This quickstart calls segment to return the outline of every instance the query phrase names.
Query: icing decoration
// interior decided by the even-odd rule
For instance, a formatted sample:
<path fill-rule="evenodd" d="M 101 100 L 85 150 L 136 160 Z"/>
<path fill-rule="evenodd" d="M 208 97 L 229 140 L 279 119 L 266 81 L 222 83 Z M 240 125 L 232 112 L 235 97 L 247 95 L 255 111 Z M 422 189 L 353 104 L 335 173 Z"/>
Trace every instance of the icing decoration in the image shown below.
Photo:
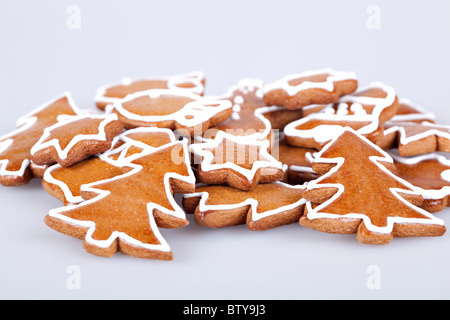
<path fill-rule="evenodd" d="M 265 184 L 259 184 L 251 191 L 246 192 L 227 186 L 207 186 L 197 187 L 195 194 L 183 194 L 183 206 L 188 213 L 194 213 L 195 220 L 198 225 L 207 227 L 218 228 L 238 225 L 247 223 L 247 227 L 251 230 L 266 230 L 288 224 L 297 222 L 302 214 L 305 201 L 302 197 L 302 191 L 305 187 L 299 185 L 293 186 L 280 182 Z"/>
<path fill-rule="evenodd" d="M 42 105 L 30 113 L 24 116 L 17 121 L 17 129 L 1 137 L 0 138 L 0 183 L 4 185 L 18 185 L 28 183 L 33 177 L 30 166 L 31 155 L 30 150 L 42 135 L 45 128 L 52 125 L 58 121 L 58 117 L 62 115 L 78 115 L 79 111 L 74 102 L 70 93 L 66 92 L 61 96 L 49 102 Z"/>
<path fill-rule="evenodd" d="M 180 90 L 189 93 L 200 95 L 204 95 L 205 83 L 205 76 L 203 72 L 198 71 L 185 74 L 163 77 L 150 77 L 139 79 L 132 79 L 128 77 L 124 78 L 120 83 L 108 84 L 97 89 L 95 100 L 96 106 L 103 111 L 107 105 L 112 104 L 124 98 L 128 95 L 134 93 L 154 89 L 159 89 Z"/>
<path fill-rule="evenodd" d="M 264 100 L 267 105 L 282 105 L 289 109 L 299 109 L 308 105 L 314 104 L 335 103 L 341 96 L 352 93 L 357 89 L 358 83 L 354 72 L 346 72 L 336 71 L 329 68 L 325 69 L 310 71 L 298 74 L 290 74 L 277 81 L 265 85 L 263 89 Z"/>
<path fill-rule="evenodd" d="M 230 101 L 226 100 L 220 100 L 202 97 L 198 95 L 186 93 L 178 90 L 155 90 L 142 91 L 132 94 L 108 107 L 106 111 L 118 114 L 120 120 L 127 129 L 138 127 L 162 127 L 174 130 L 178 130 L 180 134 L 187 136 L 191 136 L 195 133 L 203 133 L 207 128 L 227 119 L 231 116 L 232 110 L 232 105 Z"/>
<path fill-rule="evenodd" d="M 81 186 L 81 195 L 85 201 L 77 205 L 73 205 L 51 210 L 44 220 L 48 226 L 60 232 L 80 238 L 84 238 L 84 246 L 87 251 L 93 254 L 103 256 L 111 256 L 120 251 L 125 254 L 141 258 L 162 259 L 172 259 L 172 254 L 169 246 L 158 231 L 158 227 L 177 228 L 188 224 L 184 212 L 175 201 L 172 191 L 173 186 L 177 185 L 176 189 L 186 192 L 193 192 L 195 187 L 195 177 L 190 166 L 187 139 L 181 142 L 177 141 L 151 150 L 144 150 L 139 156 L 130 161 L 126 161 L 124 165 L 132 167 L 131 171 L 116 177 Z"/>
<path fill-rule="evenodd" d="M 301 224 L 310 228 L 328 232 L 347 233 L 358 233 L 357 239 L 362 243 L 377 244 L 388 244 L 393 237 L 426 236 L 442 235 L 445 231 L 442 220 L 436 218 L 426 211 L 414 205 L 410 201 L 420 204 L 422 197 L 416 191 L 415 187 L 408 182 L 394 175 L 387 167 L 393 166 L 393 159 L 386 152 L 363 137 L 350 128 L 346 128 L 343 132 L 319 152 L 315 158 L 313 166 L 314 170 L 324 174 L 319 178 L 309 182 L 302 196 L 307 200 L 305 214 L 300 220 Z"/>
<path fill-rule="evenodd" d="M 376 141 L 382 138 L 383 127 L 383 123 L 394 115 L 398 107 L 398 101 L 394 89 L 382 83 L 376 82 L 361 90 L 354 94 L 342 97 L 338 103 L 328 105 L 317 113 L 311 113 L 307 116 L 291 123 L 285 127 L 284 131 L 288 143 L 294 146 L 320 149 L 335 137 L 342 133 L 345 127 L 350 127 L 352 128 L 372 141 Z"/>
<path fill-rule="evenodd" d="M 384 136 L 378 144 L 380 146 L 384 149 L 388 149 L 397 147 L 398 151 L 401 156 L 410 156 L 438 151 L 445 152 L 450 152 L 450 126 L 440 125 L 427 122 L 418 123 L 406 122 L 391 122 L 389 121 L 384 124 Z"/>
<path fill-rule="evenodd" d="M 163 128 L 147 127 L 140 127 L 134 129 L 128 130 L 116 138 L 113 143 L 113 149 L 107 153 L 108 157 L 114 160 L 119 161 L 123 159 L 129 161 L 132 159 L 131 157 L 147 149 L 154 150 L 167 144 L 177 141 L 177 138 L 172 130 Z"/>
<path fill-rule="evenodd" d="M 31 148 L 31 152 L 33 162 L 39 165 L 49 165 L 57 163 L 63 166 L 70 166 L 92 155 L 106 151 L 111 148 L 111 142 L 113 138 L 123 132 L 123 127 L 116 114 L 105 115 L 89 114 L 84 114 L 76 116 L 68 116 L 61 119 L 55 124 L 49 127 L 45 128 L 43 134 L 36 144 Z"/>
<path fill-rule="evenodd" d="M 48 168 L 50 166 L 46 165 L 38 165 L 34 163 L 32 162 L 34 161 L 30 161 L 29 167 L 32 173 L 32 176 L 35 178 L 42 179 L 43 176 L 45 172 Z"/>
<path fill-rule="evenodd" d="M 62 201 L 66 204 L 74 204 L 82 202 L 81 191 L 81 186 L 87 184 L 112 178 L 128 172 L 133 169 L 126 164 L 139 157 L 141 152 L 145 150 L 154 151 L 159 147 L 177 141 L 176 137 L 172 131 L 168 129 L 156 128 L 137 128 L 125 132 L 113 139 L 113 146 L 111 150 L 80 162 L 70 167 L 63 167 L 58 164 L 49 167 L 45 172 L 42 183 L 46 191 Z"/>
<path fill-rule="evenodd" d="M 194 156 L 194 164 L 199 164 L 197 171 L 198 182 L 210 184 L 227 184 L 236 188 L 247 191 L 253 189 L 257 183 L 266 183 L 281 180 L 284 173 L 281 162 L 277 161 L 274 157 L 269 154 L 268 150 L 270 142 L 267 140 L 261 141 L 241 140 L 236 136 L 228 134 L 223 131 L 218 131 L 214 141 L 203 143 L 195 143 L 190 146 L 190 150 Z"/>
<path fill-rule="evenodd" d="M 223 131 L 229 134 L 237 136 L 247 140 L 272 140 L 272 129 L 279 129 L 288 123 L 302 117 L 301 111 L 297 111 L 287 110 L 284 108 L 276 106 L 266 106 L 262 98 L 262 93 L 263 81 L 259 79 L 241 79 L 238 83 L 230 88 L 226 94 L 216 98 L 221 99 L 227 99 L 232 102 L 233 106 L 232 108 L 233 112 L 230 118 L 208 129 L 203 136 L 199 136 L 193 137 L 198 141 L 209 141 L 213 140 L 218 131 Z"/>

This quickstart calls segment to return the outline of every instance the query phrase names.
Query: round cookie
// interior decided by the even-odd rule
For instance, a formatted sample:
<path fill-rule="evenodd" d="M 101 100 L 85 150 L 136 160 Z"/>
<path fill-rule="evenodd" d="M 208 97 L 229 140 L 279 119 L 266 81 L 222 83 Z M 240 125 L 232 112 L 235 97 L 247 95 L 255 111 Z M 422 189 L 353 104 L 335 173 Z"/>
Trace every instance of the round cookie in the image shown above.
<path fill-rule="evenodd" d="M 190 137 L 196 134 L 201 134 L 210 127 L 215 125 L 229 118 L 232 113 L 232 105 L 230 101 L 207 98 L 174 90 L 157 90 L 155 89 L 134 93 L 108 107 L 108 112 L 116 113 L 121 121 L 127 129 L 139 127 L 157 127 L 175 130 L 180 134 L 184 136 Z"/>
<path fill-rule="evenodd" d="M 160 89 L 179 90 L 194 94 L 203 95 L 205 86 L 205 76 L 203 72 L 198 71 L 185 74 L 162 77 L 150 77 L 138 79 L 125 78 L 119 83 L 105 85 L 97 89 L 95 100 L 96 106 L 101 110 L 105 110 L 106 106 L 126 97 L 127 95 L 138 92 L 154 89 Z"/>

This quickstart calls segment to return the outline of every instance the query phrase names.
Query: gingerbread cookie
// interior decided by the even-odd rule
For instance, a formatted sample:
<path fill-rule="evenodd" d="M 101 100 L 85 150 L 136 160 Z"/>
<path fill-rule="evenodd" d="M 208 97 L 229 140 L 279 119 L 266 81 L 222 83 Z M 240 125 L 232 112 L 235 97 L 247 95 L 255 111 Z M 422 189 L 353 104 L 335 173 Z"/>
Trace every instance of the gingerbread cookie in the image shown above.
<path fill-rule="evenodd" d="M 153 128 L 137 128 L 125 132 L 114 139 L 113 148 L 109 151 L 102 154 L 91 157 L 70 167 L 63 167 L 58 164 L 49 167 L 46 171 L 43 177 L 42 184 L 45 190 L 50 194 L 66 204 L 76 204 L 82 202 L 81 191 L 81 186 L 87 184 L 112 178 L 126 173 L 132 170 L 132 167 L 125 165 L 137 157 L 145 150 L 151 151 L 162 146 L 176 141 L 177 140 L 173 132 L 167 129 Z"/>
<path fill-rule="evenodd" d="M 132 170 L 124 174 L 108 179 L 81 186 L 81 196 L 84 201 L 79 204 L 51 210 L 45 218 L 45 223 L 50 227 L 60 232 L 77 238 L 84 239 L 84 248 L 89 252 L 96 255 L 109 257 L 120 251 L 125 254 L 142 258 L 171 260 L 172 256 L 170 248 L 159 232 L 158 227 L 169 228 L 179 228 L 188 224 L 184 212 L 178 205 L 173 196 L 174 188 L 180 192 L 193 192 L 195 188 L 195 178 L 190 165 L 186 139 L 181 142 L 177 141 L 152 150 L 145 150 L 131 161 L 125 161 L 124 165 L 132 167 Z"/>
<path fill-rule="evenodd" d="M 278 150 L 272 148 L 272 154 L 286 167 L 284 181 L 290 184 L 295 185 L 303 184 L 308 181 L 316 179 L 321 175 L 312 170 L 312 165 L 316 152 L 318 150 L 291 146 L 287 143 L 283 134 L 281 134 L 277 144 Z"/>
<path fill-rule="evenodd" d="M 283 106 L 289 109 L 300 109 L 306 106 L 314 104 L 323 104 L 336 103 L 340 97 L 355 92 L 358 86 L 358 82 L 353 72 L 346 72 L 336 71 L 329 69 L 310 71 L 299 74 L 294 74 L 288 75 L 273 83 L 265 85 L 263 91 L 263 98 L 266 105 L 274 105 Z"/>
<path fill-rule="evenodd" d="M 435 115 L 432 113 L 427 111 L 421 107 L 415 104 L 410 100 L 402 97 L 399 101 L 399 107 L 395 115 L 388 121 L 393 122 L 411 122 L 420 123 L 424 122 L 435 123 Z"/>
<path fill-rule="evenodd" d="M 434 153 L 406 158 L 393 154 L 389 154 L 393 157 L 395 166 L 395 175 L 407 181 L 413 185 L 416 192 L 422 195 L 424 200 L 421 206 L 424 210 L 434 213 L 442 210 L 449 205 L 450 185 L 450 161 L 442 155 Z"/>
<path fill-rule="evenodd" d="M 439 236 L 444 234 L 446 230 L 442 221 L 419 207 L 423 200 L 422 196 L 416 192 L 414 186 L 393 174 L 394 168 L 393 159 L 385 152 L 374 144 L 351 129 L 347 127 L 343 132 L 319 152 L 314 160 L 313 167 L 314 171 L 323 174 L 320 178 L 309 182 L 302 196 L 307 200 L 305 213 L 300 220 L 300 224 L 309 228 L 330 233 L 357 234 L 357 238 L 361 243 L 370 244 L 387 244 L 395 237 L 432 236 Z"/>
<path fill-rule="evenodd" d="M 178 131 L 180 135 L 189 136 L 196 134 L 202 134 L 207 129 L 229 118 L 232 113 L 232 106 L 230 101 L 206 98 L 196 95 L 173 90 L 156 90 L 151 90 L 134 93 L 108 107 L 108 111 L 116 113 L 121 121 L 127 129 L 139 127 L 160 127 Z"/>
<path fill-rule="evenodd" d="M 105 110 L 106 106 L 126 97 L 127 95 L 138 92 L 154 89 L 159 89 L 180 90 L 186 92 L 200 95 L 204 95 L 205 79 L 205 75 L 201 72 L 197 71 L 192 73 L 163 77 L 149 77 L 141 79 L 137 79 L 133 80 L 127 77 L 123 79 L 120 83 L 106 85 L 99 88 L 96 93 L 95 102 L 97 107 L 102 110 Z"/>
<path fill-rule="evenodd" d="M 381 83 L 373 83 L 366 88 L 360 90 L 356 93 L 341 98 L 338 103 L 328 105 L 317 112 L 310 113 L 305 117 L 299 120 L 293 122 L 286 126 L 284 130 L 288 143 L 294 146 L 309 148 L 320 149 L 335 137 L 340 134 L 345 127 L 350 127 L 374 142 L 383 138 L 383 124 L 393 116 L 394 116 L 398 108 L 398 100 L 395 92 L 393 88 Z"/>
<path fill-rule="evenodd" d="M 265 230 L 288 224 L 297 222 L 302 214 L 305 201 L 302 197 L 303 186 L 292 186 L 280 182 L 265 184 L 259 184 L 251 191 L 247 192 L 227 186 L 209 186 L 197 187 L 196 192 L 191 194 L 184 194 L 183 202 L 183 206 L 187 213 L 193 213 L 197 224 L 204 227 L 219 228 L 239 225 L 246 223 L 249 230 Z"/>
<path fill-rule="evenodd" d="M 147 149 L 152 150 L 176 141 L 177 139 L 173 131 L 165 128 L 143 127 L 128 130 L 123 133 L 114 139 L 113 145 L 113 149 L 105 155 L 116 161 L 126 160 L 131 162 L 131 157 Z"/>
<path fill-rule="evenodd" d="M 36 144 L 32 147 L 30 152 L 34 163 L 38 165 L 51 165 L 57 163 L 63 166 L 68 167 L 90 156 L 104 152 L 110 149 L 112 145 L 112 139 L 124 131 L 122 123 L 118 119 L 117 115 L 113 114 L 107 115 L 88 114 L 66 117 L 55 124 L 44 129 L 44 133 Z"/>
<path fill-rule="evenodd" d="M 260 141 L 242 140 L 236 136 L 228 134 L 223 131 L 218 131 L 214 140 L 210 142 L 191 144 L 190 149 L 194 156 L 194 164 L 198 164 L 196 174 L 199 182 L 207 184 L 226 184 L 235 188 L 246 191 L 253 190 L 258 183 L 267 183 L 282 180 L 284 173 L 282 163 L 278 161 L 268 153 L 269 144 L 268 140 Z"/>
<path fill-rule="evenodd" d="M 262 89 L 264 85 L 262 80 L 258 79 L 242 79 L 235 86 L 231 87 L 225 95 L 217 98 L 220 99 L 227 99 L 233 104 L 231 117 L 224 121 L 210 128 L 200 137 L 194 137 L 200 141 L 211 141 L 219 131 L 223 131 L 229 134 L 241 137 L 246 139 L 262 141 L 265 140 L 273 141 L 272 129 L 282 129 L 287 124 L 302 117 L 302 110 L 297 110 L 293 111 L 277 106 L 266 106 L 263 100 Z"/>
<path fill-rule="evenodd" d="M 39 107 L 27 115 L 21 118 L 17 122 L 18 128 L 10 133 L 0 137 L 0 184 L 8 186 L 13 186 L 27 184 L 33 177 L 42 175 L 44 168 L 34 165 L 30 162 L 31 158 L 30 150 L 40 138 L 46 128 L 56 123 L 60 115 L 78 115 L 79 111 L 74 102 L 70 93 L 66 93 L 61 96 Z"/>
<path fill-rule="evenodd" d="M 34 161 L 30 161 L 29 167 L 32 173 L 32 176 L 35 178 L 40 179 L 44 177 L 45 171 L 50 167 L 47 165 L 38 165 L 34 163 L 32 162 Z"/>
<path fill-rule="evenodd" d="M 410 156 L 434 152 L 436 151 L 445 152 L 450 152 L 450 126 L 440 125 L 427 122 L 418 123 L 408 122 L 393 122 L 389 121 L 384 124 L 384 137 L 379 141 L 377 143 L 381 148 L 386 149 L 398 148 L 398 151 L 401 156 Z"/>

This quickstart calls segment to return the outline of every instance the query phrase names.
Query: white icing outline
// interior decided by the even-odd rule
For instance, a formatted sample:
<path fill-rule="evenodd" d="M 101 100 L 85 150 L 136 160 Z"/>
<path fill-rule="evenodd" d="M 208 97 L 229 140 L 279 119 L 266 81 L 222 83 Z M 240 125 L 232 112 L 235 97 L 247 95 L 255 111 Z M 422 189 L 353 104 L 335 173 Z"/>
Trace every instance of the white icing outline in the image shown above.
<path fill-rule="evenodd" d="M 76 144 L 83 141 L 88 140 L 106 141 L 107 139 L 105 128 L 108 124 L 114 121 L 118 121 L 118 117 L 117 114 L 109 114 L 105 115 L 93 114 L 82 114 L 84 115 L 69 116 L 58 119 L 57 123 L 44 129 L 44 133 L 36 144 L 31 148 L 30 152 L 32 156 L 44 149 L 52 147 L 56 150 L 59 158 L 63 160 L 67 158 L 69 153 Z M 79 134 L 73 137 L 67 146 L 62 150 L 59 139 L 55 138 L 48 141 L 44 141 L 51 135 L 51 131 L 76 121 L 82 120 L 84 119 L 103 119 L 100 123 L 98 129 L 98 133 L 92 134 Z"/>
<path fill-rule="evenodd" d="M 313 173 L 318 174 L 314 171 L 313 171 L 311 167 L 303 166 L 292 165 L 288 167 L 291 172 L 298 172 L 296 173 L 303 172 Z"/>
<path fill-rule="evenodd" d="M 319 211 L 326 207 L 339 198 L 341 194 L 345 191 L 344 185 L 328 183 L 318 184 L 323 180 L 338 171 L 346 159 L 341 157 L 333 158 L 321 158 L 322 154 L 331 147 L 340 136 L 336 137 L 323 148 L 317 155 L 315 159 L 315 163 L 337 164 L 325 174 L 315 180 L 308 182 L 307 189 L 317 189 L 331 187 L 339 190 L 329 199 L 313 209 L 310 201 L 306 202 L 307 217 L 309 220 L 325 218 L 330 219 L 348 218 L 353 219 L 362 219 L 367 229 L 372 232 L 387 234 L 392 234 L 394 223 L 408 223 L 429 224 L 444 225 L 444 221 L 435 217 L 428 212 L 411 204 L 397 193 L 408 194 L 420 194 L 412 184 L 401 178 L 396 176 L 378 161 L 393 163 L 393 158 L 382 149 L 365 138 L 349 127 L 345 127 L 342 134 L 348 131 L 353 133 L 375 150 L 383 155 L 383 157 L 375 156 L 370 156 L 369 159 L 385 173 L 389 175 L 400 183 L 412 190 L 408 190 L 397 188 L 389 188 L 393 195 L 406 205 L 429 219 L 416 218 L 386 217 L 387 225 L 383 227 L 373 225 L 369 217 L 360 213 L 349 213 L 344 215 L 322 212 Z"/>
<path fill-rule="evenodd" d="M 132 129 L 126 131 L 117 137 L 116 136 L 117 140 L 114 140 L 112 146 L 114 146 L 117 141 L 121 140 L 126 143 L 122 145 L 107 152 L 107 156 L 115 154 L 120 153 L 119 157 L 114 161 L 118 161 L 125 160 L 130 162 L 139 157 L 140 157 L 140 153 L 136 153 L 132 155 L 128 156 L 127 155 L 129 148 L 133 146 L 145 150 L 155 150 L 156 148 L 141 141 L 130 138 L 128 135 L 134 133 L 163 133 L 167 134 L 171 142 L 177 141 L 175 134 L 172 130 L 166 128 L 150 127 L 140 127 Z"/>
<path fill-rule="evenodd" d="M 280 89 L 285 91 L 289 96 L 293 96 L 302 91 L 310 89 L 323 89 L 329 92 L 334 91 L 334 82 L 346 80 L 356 80 L 356 76 L 354 72 L 350 72 L 336 71 L 330 68 L 325 69 L 308 71 L 302 73 L 296 74 L 289 74 L 282 78 L 270 84 L 266 84 L 263 88 L 263 93 L 266 94 L 271 91 Z M 317 82 L 305 81 L 295 86 L 290 85 L 289 81 L 305 77 L 314 76 L 321 74 L 330 74 L 324 82 Z"/>
<path fill-rule="evenodd" d="M 185 194 L 183 196 L 185 199 L 190 198 L 201 198 L 198 207 L 201 212 L 204 212 L 212 210 L 230 210 L 243 207 L 249 205 L 251 206 L 252 214 L 252 221 L 257 221 L 264 218 L 278 214 L 278 213 L 293 209 L 302 205 L 306 203 L 306 199 L 301 198 L 295 203 L 264 212 L 259 213 L 257 210 L 258 206 L 258 201 L 252 198 L 248 198 L 244 201 L 240 203 L 236 204 L 223 205 L 207 205 L 206 203 L 209 197 L 209 192 L 195 192 L 197 193 Z M 279 184 L 287 188 L 303 190 L 306 184 L 302 185 L 291 185 L 278 181 L 277 182 L 273 182 L 273 184 Z"/>
<path fill-rule="evenodd" d="M 256 96 L 262 99 L 263 94 L 262 91 L 264 84 L 263 80 L 255 78 L 245 78 L 240 80 L 237 84 L 229 88 L 225 95 L 214 97 L 218 99 L 230 99 L 234 96 L 236 91 L 240 91 L 244 94 L 248 94 L 249 92 L 254 91 Z M 251 140 L 258 140 L 260 141 L 267 140 L 272 130 L 271 122 L 263 114 L 281 110 L 287 110 L 283 107 L 277 106 L 264 106 L 254 110 L 254 116 L 260 120 L 265 127 L 264 132 L 257 132 L 243 136 L 239 136 L 240 139 Z M 242 96 L 236 96 L 233 101 L 233 111 L 232 120 L 238 120 L 240 119 L 241 104 L 245 102 Z M 194 138 L 195 141 L 206 142 L 214 141 L 214 139 L 196 135 Z"/>
<path fill-rule="evenodd" d="M 187 139 L 181 141 L 176 141 L 151 150 L 145 150 L 141 153 L 139 158 L 173 146 L 182 142 L 185 158 L 185 162 L 188 172 L 188 176 L 183 176 L 179 174 L 171 172 L 167 172 L 164 176 L 164 184 L 167 198 L 174 211 L 172 211 L 166 208 L 151 202 L 147 204 L 150 227 L 160 243 L 159 245 L 151 244 L 146 244 L 138 240 L 131 237 L 124 232 L 114 231 L 107 240 L 96 240 L 91 237 L 95 230 L 95 223 L 92 221 L 85 221 L 73 219 L 62 214 L 66 211 L 90 204 L 102 199 L 110 194 L 110 191 L 96 189 L 94 185 L 106 183 L 124 178 L 136 174 L 144 168 L 140 165 L 121 161 L 121 165 L 129 166 L 133 168 L 130 172 L 111 178 L 80 186 L 82 191 L 91 192 L 98 194 L 95 198 L 88 200 L 76 205 L 72 205 L 50 210 L 48 214 L 51 217 L 73 225 L 82 227 L 89 228 L 85 237 L 85 241 L 100 248 L 108 248 L 118 238 L 127 242 L 132 245 L 149 250 L 167 252 L 171 251 L 169 245 L 161 235 L 154 219 L 153 213 L 155 208 L 165 214 L 182 219 L 186 219 L 185 211 L 177 204 L 171 192 L 170 179 L 176 179 L 184 181 L 191 184 L 195 184 L 195 177 L 190 165 Z"/>
<path fill-rule="evenodd" d="M 37 122 L 38 118 L 35 115 L 56 102 L 61 99 L 66 98 L 71 108 L 75 114 L 80 114 L 81 112 L 76 105 L 70 92 L 67 91 L 55 98 L 39 106 L 29 113 L 21 117 L 16 121 L 16 125 L 18 128 L 0 137 L 0 154 L 6 150 L 14 143 L 14 139 L 10 138 L 11 137 L 27 130 L 33 126 Z M 4 159 L 0 161 L 0 176 L 18 176 L 23 177 L 27 168 L 31 164 L 29 159 L 24 160 L 21 165 L 21 169 L 15 171 L 11 171 L 6 169 L 10 160 Z M 63 114 L 57 117 L 64 116 Z"/>
<path fill-rule="evenodd" d="M 227 100 L 216 100 L 202 97 L 198 95 L 186 93 L 180 90 L 150 89 L 152 90 L 142 91 L 131 94 L 109 106 L 106 111 L 109 113 L 115 110 L 117 112 L 128 119 L 133 120 L 150 123 L 154 123 L 164 121 L 174 121 L 183 126 L 188 127 L 194 127 L 205 122 L 222 111 L 232 108 L 232 103 Z M 171 96 L 179 96 L 195 100 L 188 103 L 179 110 L 171 114 L 165 115 L 149 115 L 145 116 L 136 114 L 127 110 L 123 106 L 123 104 L 143 96 L 148 96 L 151 100 L 164 95 Z M 218 105 L 213 107 L 207 105 Z"/>
<path fill-rule="evenodd" d="M 102 86 L 98 88 L 94 99 L 95 103 L 103 103 L 107 105 L 115 103 L 117 101 L 121 100 L 121 98 L 109 97 L 105 96 L 107 90 L 113 87 L 130 85 L 133 83 L 141 81 L 167 81 L 167 86 L 169 90 L 179 90 L 194 94 L 203 95 L 205 87 L 202 82 L 205 78 L 205 74 L 201 71 L 195 71 L 189 73 L 177 75 L 168 76 L 152 77 L 148 77 L 136 79 L 132 79 L 129 77 L 124 77 L 120 82 L 116 83 L 112 83 Z M 189 88 L 178 87 L 177 85 L 182 83 L 192 83 L 195 87 Z M 152 90 L 159 90 L 157 89 L 149 89 Z"/>
<path fill-rule="evenodd" d="M 369 124 L 356 131 L 361 134 L 370 134 L 378 129 L 380 121 L 379 117 L 384 110 L 395 102 L 396 94 L 393 88 L 380 82 L 374 82 L 362 89 L 358 91 L 361 92 L 375 88 L 380 88 L 387 94 L 385 98 L 376 98 L 350 95 L 344 96 L 339 99 L 338 103 L 345 103 L 374 105 L 372 113 L 368 114 L 351 115 L 330 113 L 329 110 L 333 109 L 334 104 L 330 104 L 317 113 L 312 113 L 305 117 L 290 123 L 283 129 L 286 136 L 302 138 L 310 138 L 319 143 L 324 143 L 341 134 L 344 127 L 340 125 L 320 125 L 308 130 L 300 130 L 295 128 L 312 120 L 335 121 L 358 122 L 369 122 Z"/>
<path fill-rule="evenodd" d="M 126 157 L 129 148 L 133 146 L 138 147 L 144 150 L 155 151 L 155 148 L 140 141 L 134 140 L 128 137 L 128 134 L 139 132 L 153 132 L 158 133 L 160 132 L 168 134 L 172 143 L 177 141 L 174 133 L 170 129 L 151 127 L 142 127 L 130 130 L 129 130 L 114 138 L 112 145 L 112 149 L 104 153 L 95 156 L 106 162 L 117 167 L 130 167 L 129 163 L 142 156 L 141 153 L 137 153 L 130 156 Z M 58 186 L 62 191 L 67 202 L 75 204 L 85 201 L 81 196 L 74 196 L 70 189 L 66 183 L 53 177 L 52 172 L 63 167 L 58 164 L 56 164 L 49 167 L 44 173 L 43 180 L 50 184 Z M 120 140 L 126 143 L 116 148 L 113 147 Z M 118 159 L 113 159 L 109 156 L 120 153 Z"/>
<path fill-rule="evenodd" d="M 190 145 L 190 151 L 194 154 L 202 157 L 201 167 L 204 172 L 225 169 L 229 169 L 237 172 L 243 175 L 248 181 L 252 181 L 258 170 L 264 168 L 269 168 L 282 169 L 283 165 L 280 161 L 276 160 L 273 156 L 269 154 L 268 149 L 271 142 L 267 140 L 261 141 L 249 141 L 251 140 L 241 142 L 238 136 L 231 135 L 223 131 L 219 131 L 213 141 L 203 143 L 199 143 Z M 214 160 L 214 156 L 212 152 L 204 149 L 216 149 L 223 141 L 227 140 L 239 145 L 250 146 L 255 146 L 259 148 L 258 154 L 265 159 L 267 159 L 267 161 L 258 160 L 253 163 L 251 170 L 244 168 L 233 162 L 227 162 L 220 164 L 212 163 Z"/>

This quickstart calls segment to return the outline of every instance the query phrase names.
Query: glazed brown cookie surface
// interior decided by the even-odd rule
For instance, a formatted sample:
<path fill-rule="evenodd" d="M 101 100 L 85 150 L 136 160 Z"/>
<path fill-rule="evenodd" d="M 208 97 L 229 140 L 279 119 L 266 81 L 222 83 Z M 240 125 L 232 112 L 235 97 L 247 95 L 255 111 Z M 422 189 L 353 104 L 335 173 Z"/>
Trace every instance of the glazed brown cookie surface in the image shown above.
<path fill-rule="evenodd" d="M 192 72 L 192 73 L 162 77 L 149 77 L 138 79 L 125 78 L 119 83 L 106 85 L 99 88 L 98 87 L 95 99 L 95 103 L 98 108 L 105 111 L 106 106 L 114 103 L 124 98 L 128 95 L 133 93 L 155 89 L 162 89 L 177 90 L 200 95 L 204 95 L 205 79 L 205 75 L 201 72 Z"/>
<path fill-rule="evenodd" d="M 394 116 L 398 108 L 398 100 L 394 89 L 382 83 L 372 83 L 367 87 L 359 90 L 355 93 L 341 98 L 338 103 L 320 107 L 317 112 L 313 112 L 309 111 L 305 117 L 291 123 L 285 127 L 284 132 L 288 143 L 294 146 L 309 148 L 313 148 L 319 150 L 340 133 L 345 127 L 349 127 L 355 130 L 373 142 L 377 142 L 383 138 L 383 124 L 392 117 Z"/>
<path fill-rule="evenodd" d="M 184 194 L 183 205 L 187 213 L 192 213 L 195 217 L 195 221 L 201 226 L 216 228 L 228 227 L 242 224 L 246 224 L 250 230 L 265 230 L 293 223 L 297 223 L 302 213 L 305 202 L 302 197 L 303 186 L 292 186 L 279 182 L 265 184 L 259 184 L 251 191 L 247 192 L 227 186 L 211 186 L 197 187 L 194 194 Z"/>
<path fill-rule="evenodd" d="M 326 232 L 348 234 L 357 233 L 357 239 L 364 244 L 389 244 L 394 237 L 442 236 L 446 230 L 442 221 L 419 207 L 423 203 L 423 198 L 410 183 L 394 175 L 395 169 L 392 158 L 382 150 L 368 140 L 357 134 L 351 129 L 346 129 L 343 133 L 324 148 L 315 158 L 313 166 L 314 171 L 324 174 L 319 178 L 309 182 L 302 196 L 307 200 L 305 214 L 300 220 L 300 224 L 309 228 Z"/>
<path fill-rule="evenodd" d="M 314 104 L 323 104 L 336 103 L 340 97 L 355 92 L 358 86 L 358 82 L 354 73 L 348 72 L 335 71 L 331 69 L 310 71 L 299 74 L 294 74 L 288 75 L 281 79 L 272 83 L 268 84 L 264 87 L 264 102 L 268 105 L 276 105 L 283 106 L 289 109 L 300 109 L 306 106 Z"/>
<path fill-rule="evenodd" d="M 173 190 L 180 192 L 193 192 L 195 188 L 195 178 L 190 167 L 187 151 L 187 141 L 168 144 L 154 150 L 147 150 L 141 153 L 131 161 L 125 161 L 124 165 L 132 167 L 131 171 L 113 178 L 84 185 L 81 188 L 81 196 L 84 201 L 78 204 L 51 210 L 45 218 L 45 223 L 50 227 L 64 234 L 78 238 L 84 239 L 84 248 L 89 252 L 95 255 L 110 257 L 119 251 L 125 254 L 141 258 L 171 260 L 173 255 L 169 246 L 159 232 L 158 227 L 167 228 L 178 228 L 186 226 L 188 222 L 183 211 L 173 198 Z M 173 156 L 178 154 L 179 158 L 174 160 Z"/>
<path fill-rule="evenodd" d="M 117 114 L 126 129 L 130 129 L 140 127 L 154 127 L 167 128 L 172 130 L 176 130 L 182 135 L 189 137 L 199 134 L 203 134 L 208 128 L 228 119 L 232 113 L 232 105 L 230 101 L 224 100 L 205 98 L 197 95 L 171 90 L 148 90 L 129 95 L 110 106 L 109 111 Z"/>
<path fill-rule="evenodd" d="M 124 128 L 116 115 L 107 115 L 85 114 L 80 116 L 66 117 L 53 125 L 45 129 L 43 135 L 31 150 L 32 157 L 32 161 L 38 165 L 50 165 L 57 163 L 63 166 L 68 167 L 90 156 L 104 152 L 111 148 L 113 138 L 123 132 Z"/>
<path fill-rule="evenodd" d="M 60 115 L 77 115 L 79 112 L 73 101 L 70 93 L 65 93 L 63 96 L 43 105 L 17 121 L 18 129 L 10 133 L 0 137 L 0 183 L 7 186 L 13 186 L 27 184 L 36 174 L 40 177 L 45 169 L 31 163 L 31 148 L 38 142 L 46 128 L 56 123 Z"/>

